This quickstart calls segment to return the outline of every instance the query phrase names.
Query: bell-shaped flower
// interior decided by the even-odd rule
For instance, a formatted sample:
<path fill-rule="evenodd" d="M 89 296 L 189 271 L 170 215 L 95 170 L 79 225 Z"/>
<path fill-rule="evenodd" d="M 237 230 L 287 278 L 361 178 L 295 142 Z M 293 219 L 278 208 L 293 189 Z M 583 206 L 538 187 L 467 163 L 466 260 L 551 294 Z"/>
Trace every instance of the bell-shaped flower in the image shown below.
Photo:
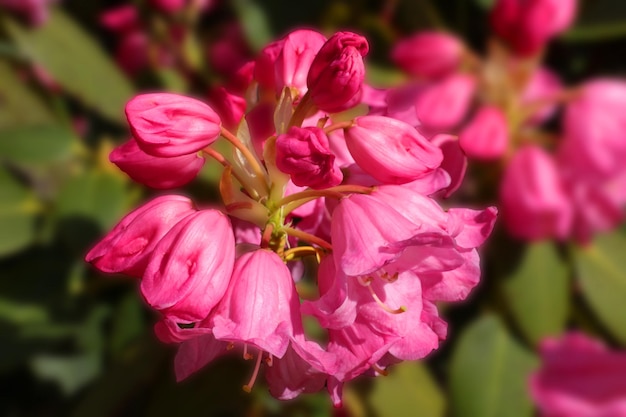
<path fill-rule="evenodd" d="M 382 116 L 363 116 L 355 119 L 352 126 L 345 129 L 344 134 L 347 146 L 356 163 L 366 172 L 381 182 L 397 184 L 409 182 L 424 176 L 435 170 L 441 164 L 443 157 L 441 150 L 423 137 L 411 126 L 398 120 Z"/>
<path fill-rule="evenodd" d="M 301 325 L 299 300 L 290 271 L 277 254 L 265 249 L 258 249 L 242 255 L 236 260 L 228 290 L 212 314 L 213 333 L 218 340 L 248 344 L 279 358 L 283 357 L 294 334 L 294 329 Z"/>
<path fill-rule="evenodd" d="M 211 334 L 204 334 L 189 339 L 182 342 L 179 347 L 174 362 L 174 368 L 177 382 L 180 382 L 201 369 L 217 358 L 229 353 L 227 342 L 219 341 Z"/>
<path fill-rule="evenodd" d="M 494 106 L 484 106 L 479 108 L 468 124 L 464 127 L 459 136 L 459 145 L 468 157 L 481 160 L 486 160 L 497 159 L 505 154 L 509 141 L 508 126 L 505 116 L 501 110 Z"/>
<path fill-rule="evenodd" d="M 569 235 L 572 219 L 572 210 L 570 200 L 566 192 L 555 163 L 551 156 L 537 146 L 530 145 L 518 150 L 507 166 L 500 185 L 500 198 L 504 223 L 508 231 L 515 237 L 527 240 L 537 240 L 549 238 L 565 238 Z"/>
<path fill-rule="evenodd" d="M 87 254 L 85 259 L 101 271 L 111 273 L 122 273 L 136 277 L 142 277 L 150 256 L 162 237 L 180 221 L 196 211 L 192 202 L 187 197 L 172 195 L 168 195 L 155 198 L 127 215 L 97 244 Z"/>
<path fill-rule="evenodd" d="M 439 134 L 432 138 L 431 142 L 436 145 L 441 149 L 443 156 L 443 160 L 439 169 L 444 170 L 449 176 L 446 183 L 443 181 L 441 175 L 433 175 L 433 187 L 425 192 L 422 192 L 423 195 L 429 195 L 439 190 L 443 190 L 443 196 L 447 198 L 461 186 L 467 170 L 468 161 L 466 156 L 459 144 L 458 138 L 445 134 Z"/>
<path fill-rule="evenodd" d="M 514 52 L 523 56 L 529 56 L 537 53 L 555 36 L 567 29 L 573 22 L 576 12 L 577 0 L 498 0 L 492 9 L 490 17 L 491 26 L 498 36 L 505 40 Z"/>
<path fill-rule="evenodd" d="M 540 344 L 541 367 L 530 378 L 530 393 L 542 416 L 575 416 L 620 417 L 626 415 L 626 352 L 609 350 L 600 341 L 594 340 L 582 333 L 577 332 L 567 334 L 559 339 L 545 339 Z"/>
<path fill-rule="evenodd" d="M 140 148 L 135 140 L 131 138 L 130 140 L 115 148 L 109 155 L 109 159 L 134 180 L 149 187 L 157 189 L 172 189 L 187 184 L 195 178 L 204 165 L 205 159 L 195 153 L 166 158 L 154 156 L 146 153 Z"/>
<path fill-rule="evenodd" d="M 444 77 L 451 74 L 457 70 L 461 63 L 465 48 L 462 41 L 458 37 L 444 32 L 432 31 L 421 31 L 407 38 L 399 40 L 393 48 L 391 55 L 392 60 L 402 69 L 413 76 L 434 79 Z"/>
<path fill-rule="evenodd" d="M 322 129 L 317 127 L 309 127 L 301 128 L 293 126 L 286 133 L 278 136 L 276 140 L 276 164 L 281 171 L 290 175 L 293 183 L 299 186 L 306 186 L 316 189 L 321 189 L 331 187 L 341 183 L 343 175 L 335 163 L 335 158 L 330 149 L 328 138 Z"/>
<path fill-rule="evenodd" d="M 337 32 L 322 46 L 312 63 L 307 78 L 307 86 L 313 102 L 321 111 L 332 113 L 339 112 L 355 106 L 361 99 L 365 70 L 363 60 L 369 49 L 367 41 L 364 37 L 350 32 Z"/>
<path fill-rule="evenodd" d="M 284 87 L 289 87 L 297 91 L 301 97 L 307 92 L 307 76 L 311 66 L 316 56 L 326 41 L 326 38 L 320 33 L 315 31 L 302 29 L 294 31 L 287 35 L 284 39 L 281 52 L 276 58 L 274 70 L 276 93 L 280 94 Z"/>
<path fill-rule="evenodd" d="M 447 131 L 458 125 L 465 117 L 470 107 L 476 88 L 476 80 L 473 76 L 465 74 L 454 74 L 428 86 L 419 94 L 415 103 L 416 115 L 424 128 L 431 129 L 438 132 Z"/>
<path fill-rule="evenodd" d="M 194 153 L 211 144 L 219 137 L 221 129 L 221 121 L 216 112 L 208 105 L 198 100 L 177 94 L 165 93 L 151 93 L 136 96 L 127 103 L 125 111 L 132 132 L 140 147 L 147 153 L 155 156 L 170 157 Z"/>
<path fill-rule="evenodd" d="M 148 304 L 165 315 L 181 321 L 193 322 L 203 320 L 220 300 L 226 291 L 233 268 L 235 253 L 235 245 L 234 236 L 230 221 L 226 215 L 216 210 L 207 209 L 198 212 L 182 220 L 164 236 L 154 250 L 141 282 L 141 291 Z"/>

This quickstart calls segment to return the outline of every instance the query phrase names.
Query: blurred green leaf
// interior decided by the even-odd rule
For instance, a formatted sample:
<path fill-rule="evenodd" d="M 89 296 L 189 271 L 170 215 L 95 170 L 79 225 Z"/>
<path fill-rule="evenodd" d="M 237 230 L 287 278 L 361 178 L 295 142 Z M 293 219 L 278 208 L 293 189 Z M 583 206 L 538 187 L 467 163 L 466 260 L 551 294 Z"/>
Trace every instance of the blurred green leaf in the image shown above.
<path fill-rule="evenodd" d="M 44 124 L 52 122 L 53 118 L 52 114 L 46 105 L 36 93 L 21 79 L 17 75 L 13 69 L 6 62 L 0 61 L 0 98 L 0 128 L 12 126 L 19 126 L 27 124 Z"/>
<path fill-rule="evenodd" d="M 44 323 L 48 321 L 48 312 L 43 307 L 33 304 L 19 303 L 9 299 L 0 298 L 0 319 L 8 323 L 19 326 L 27 325 L 35 323 Z"/>
<path fill-rule="evenodd" d="M 98 43 L 69 17 L 59 9 L 53 9 L 48 23 L 35 30 L 28 29 L 9 19 L 3 21 L 9 35 L 17 44 L 24 54 L 28 56 L 50 73 L 53 79 L 85 104 L 112 121 L 124 123 L 123 109 L 126 102 L 133 93 L 133 88 L 125 76 L 103 51 Z"/>
<path fill-rule="evenodd" d="M 466 327 L 458 342 L 452 358 L 450 379 L 453 415 L 457 417 L 529 417 L 533 415 L 533 408 L 527 390 L 527 381 L 529 374 L 537 364 L 537 360 L 511 337 L 496 316 L 485 316 Z"/>
<path fill-rule="evenodd" d="M 622 232 L 618 231 L 614 233 L 598 236 L 590 246 L 576 248 L 575 255 L 577 274 L 582 293 L 594 312 L 611 333 L 626 345 L 626 259 L 623 252 L 626 247 L 626 237 Z"/>
<path fill-rule="evenodd" d="M 7 255 L 18 251 L 29 245 L 35 239 L 35 214 L 39 209 L 38 204 L 31 192 L 17 181 L 4 169 L 0 168 L 0 256 Z"/>
<path fill-rule="evenodd" d="M 596 25 L 582 25 L 574 28 L 565 33 L 562 37 L 565 41 L 576 42 L 593 42 L 602 41 L 614 38 L 621 38 L 626 37 L 626 21 L 622 21 L 620 22 L 599 23 Z"/>
<path fill-rule="evenodd" d="M 185 93 L 188 89 L 187 82 L 180 73 L 170 68 L 159 68 L 156 73 L 162 85 L 168 92 Z"/>
<path fill-rule="evenodd" d="M 85 173 L 77 175 L 67 181 L 59 191 L 57 213 L 59 217 L 90 220 L 95 222 L 104 232 L 124 215 L 128 204 L 128 198 L 126 188 L 126 183 L 123 178 L 110 172 L 93 169 Z"/>
<path fill-rule="evenodd" d="M 247 41 L 254 51 L 259 51 L 273 40 L 273 36 L 265 12 L 254 0 L 233 0 L 232 3 L 238 16 L 238 20 L 242 26 Z"/>
<path fill-rule="evenodd" d="M 495 0 L 474 0 L 475 5 L 476 4 L 483 9 L 488 10 L 490 10 L 493 6 L 495 2 Z"/>
<path fill-rule="evenodd" d="M 378 416 L 383 417 L 389 416 L 400 417 L 414 417 L 417 413 L 421 417 L 439 417 L 444 416 L 445 406 L 445 401 L 441 391 L 425 366 L 418 362 L 411 363 L 407 362 L 392 367 L 388 376 L 376 378 L 372 392 L 368 396 L 368 400 Z"/>
<path fill-rule="evenodd" d="M 558 335 L 563 331 L 568 317 L 569 307 L 569 271 L 567 265 L 560 257 L 552 242 L 529 244 L 519 265 L 503 283 L 504 294 L 513 317 L 523 333 L 531 342 L 537 344 L 543 337 Z"/>
<path fill-rule="evenodd" d="M 23 126 L 0 130 L 0 159 L 4 159 L 13 162 L 29 164 L 39 164 L 51 162 L 59 160 L 69 155 L 73 144 L 77 140 L 73 133 L 68 129 L 61 126 L 49 125 L 45 126 Z"/>
<path fill-rule="evenodd" d="M 33 371 L 39 378 L 53 381 L 59 385 L 62 390 L 66 395 L 70 395 L 96 378 L 101 373 L 101 356 L 95 352 L 89 352 L 89 353 L 67 357 L 44 355 L 35 356 L 31 362 L 31 367 Z"/>
<path fill-rule="evenodd" d="M 140 300 L 135 291 L 130 291 L 123 299 L 114 314 L 110 342 L 112 351 L 117 354 L 121 353 L 129 344 L 144 332 L 145 327 L 145 323 L 142 306 Z"/>
<path fill-rule="evenodd" d="M 397 85 L 406 80 L 406 76 L 396 69 L 384 67 L 368 63 L 366 74 L 368 83 L 375 87 L 382 88 L 389 87 Z"/>

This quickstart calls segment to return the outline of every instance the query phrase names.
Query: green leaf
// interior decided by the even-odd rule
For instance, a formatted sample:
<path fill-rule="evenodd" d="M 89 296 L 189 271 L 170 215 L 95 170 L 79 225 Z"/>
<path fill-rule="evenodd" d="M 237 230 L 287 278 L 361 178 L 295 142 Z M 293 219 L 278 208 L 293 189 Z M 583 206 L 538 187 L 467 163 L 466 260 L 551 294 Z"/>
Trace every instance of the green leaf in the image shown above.
<path fill-rule="evenodd" d="M 39 206 L 32 193 L 18 182 L 5 170 L 0 168 L 0 231 L 0 256 L 8 255 L 18 251 L 29 245 L 35 239 L 35 213 L 39 210 Z"/>
<path fill-rule="evenodd" d="M 479 319 L 466 328 L 459 340 L 452 357 L 450 374 L 453 417 L 531 417 L 533 412 L 533 407 L 527 391 L 527 380 L 530 373 L 537 365 L 537 359 L 517 343 L 508 333 L 497 317 L 487 316 Z"/>
<path fill-rule="evenodd" d="M 110 341 L 111 348 L 114 353 L 121 353 L 132 341 L 136 339 L 144 332 L 145 326 L 145 321 L 143 315 L 143 311 L 141 303 L 135 291 L 130 291 L 122 300 L 114 316 L 112 326 L 112 335 Z"/>
<path fill-rule="evenodd" d="M 441 391 L 424 365 L 417 362 L 411 363 L 407 362 L 392 367 L 388 376 L 376 378 L 372 392 L 367 397 L 372 407 L 380 417 L 390 416 L 399 417 L 414 417 L 419 409 L 419 417 L 444 417 L 445 401 Z"/>
<path fill-rule="evenodd" d="M 100 355 L 94 351 L 89 353 L 68 357 L 63 357 L 47 355 L 42 355 L 34 357 L 31 362 L 31 367 L 33 371 L 39 378 L 53 381 L 59 385 L 62 390 L 66 395 L 70 395 L 93 380 L 100 374 L 102 367 Z"/>
<path fill-rule="evenodd" d="M 123 107 L 134 91 L 128 80 L 103 51 L 98 43 L 69 17 L 59 9 L 53 9 L 48 23 L 35 30 L 25 28 L 9 18 L 3 21 L 9 35 L 16 43 L 22 52 L 50 73 L 53 79 L 86 105 L 112 121 L 124 123 Z"/>
<path fill-rule="evenodd" d="M 48 312 L 43 307 L 33 304 L 20 303 L 6 298 L 0 298 L 0 320 L 18 326 L 46 323 L 49 319 Z"/>
<path fill-rule="evenodd" d="M 59 160 L 69 155 L 76 139 L 73 133 L 69 129 L 56 125 L 49 125 L 45 126 L 21 126 L 0 130 L 0 159 L 8 160 L 12 162 L 31 164 L 41 164 Z"/>
<path fill-rule="evenodd" d="M 564 330 L 568 316 L 569 308 L 569 287 L 568 283 L 569 271 L 567 265 L 560 257 L 554 246 L 551 242 L 529 244 L 519 265 L 503 283 L 504 294 L 512 315 L 520 329 L 531 342 L 537 344 L 544 336 L 557 336 Z"/>
<path fill-rule="evenodd" d="M 15 72 L 6 62 L 0 61 L 0 98 L 0 128 L 30 124 L 43 124 L 50 123 L 54 120 L 52 114 L 41 98 L 19 78 Z"/>
<path fill-rule="evenodd" d="M 238 16 L 238 20 L 241 24 L 246 38 L 249 44 L 255 51 L 259 51 L 269 43 L 270 43 L 273 37 L 265 12 L 254 0 L 234 0 L 232 3 Z"/>
<path fill-rule="evenodd" d="M 478 5 L 481 8 L 485 10 L 490 10 L 493 6 L 495 2 L 495 0 L 474 0 L 474 3 Z"/>
<path fill-rule="evenodd" d="M 123 178 L 106 171 L 91 170 L 85 173 L 79 174 L 67 181 L 59 191 L 57 213 L 60 218 L 81 218 L 88 221 L 92 221 L 104 231 L 109 228 L 125 214 L 127 203 L 126 183 Z"/>
<path fill-rule="evenodd" d="M 368 63 L 366 72 L 368 83 L 376 87 L 382 88 L 394 86 L 399 84 L 406 80 L 405 75 L 396 69 L 388 68 Z"/>
<path fill-rule="evenodd" d="M 601 321 L 614 336 L 626 345 L 626 326 L 624 320 L 626 316 L 626 258 L 623 251 L 626 246 L 626 236 L 620 231 L 613 232 L 615 233 L 598 236 L 590 246 L 576 248 L 575 255 L 577 275 L 582 293 L 593 311 Z"/>

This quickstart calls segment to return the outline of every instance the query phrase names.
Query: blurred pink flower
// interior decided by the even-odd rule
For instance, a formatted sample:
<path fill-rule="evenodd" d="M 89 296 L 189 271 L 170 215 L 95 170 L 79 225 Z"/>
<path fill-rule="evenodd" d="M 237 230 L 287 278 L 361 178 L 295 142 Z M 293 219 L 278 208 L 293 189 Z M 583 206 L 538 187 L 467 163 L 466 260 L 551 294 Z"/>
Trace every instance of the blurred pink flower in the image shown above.
<path fill-rule="evenodd" d="M 552 156 L 536 145 L 529 145 L 518 150 L 509 163 L 505 170 L 500 186 L 500 198 L 504 223 L 508 231 L 515 237 L 530 240 L 550 239 L 551 238 L 564 239 L 568 237 L 572 226 L 572 203 L 566 191 L 556 164 Z"/>
<path fill-rule="evenodd" d="M 537 53 L 555 36 L 566 30 L 572 23 L 575 17 L 577 6 L 577 0 L 497 0 L 490 16 L 491 25 L 496 34 L 508 43 L 515 53 L 525 56 Z"/>
<path fill-rule="evenodd" d="M 521 97 L 522 103 L 528 105 L 535 105 L 540 104 L 535 111 L 530 114 L 527 123 L 534 125 L 541 124 L 551 117 L 557 111 L 557 104 L 549 101 L 553 100 L 557 93 L 561 91 L 563 87 L 561 81 L 557 75 L 547 68 L 539 67 L 534 72 L 526 85 Z M 544 103 L 541 101 L 547 101 Z"/>
<path fill-rule="evenodd" d="M 509 140 L 508 124 L 504 114 L 498 107 L 486 105 L 479 108 L 471 120 L 462 129 L 459 136 L 459 145 L 468 157 L 483 160 L 488 160 L 500 158 L 506 152 Z"/>
<path fill-rule="evenodd" d="M 464 51 L 464 46 L 462 41 L 454 35 L 442 32 L 432 31 L 422 31 L 397 42 L 391 53 L 391 57 L 395 64 L 408 73 L 414 76 L 434 79 L 444 77 L 450 75 L 456 71 L 460 65 Z"/>
<path fill-rule="evenodd" d="M 48 9 L 50 5 L 55 3 L 59 0 L 0 0 L 0 9 L 4 8 L 23 17 L 33 26 L 38 26 L 46 23 L 49 16 L 49 12 Z"/>
<path fill-rule="evenodd" d="M 448 131 L 458 125 L 466 116 L 474 96 L 477 84 L 475 77 L 467 74 L 459 74 L 451 75 L 440 81 L 432 83 L 419 93 L 415 104 L 417 117 L 421 123 L 425 128 L 432 129 L 439 132 Z"/>
<path fill-rule="evenodd" d="M 602 343 L 578 332 L 572 332 L 558 339 L 545 339 L 541 344 L 540 349 L 542 364 L 540 369 L 530 378 L 530 388 L 531 394 L 543 417 L 626 417 L 626 352 L 608 350 Z"/>

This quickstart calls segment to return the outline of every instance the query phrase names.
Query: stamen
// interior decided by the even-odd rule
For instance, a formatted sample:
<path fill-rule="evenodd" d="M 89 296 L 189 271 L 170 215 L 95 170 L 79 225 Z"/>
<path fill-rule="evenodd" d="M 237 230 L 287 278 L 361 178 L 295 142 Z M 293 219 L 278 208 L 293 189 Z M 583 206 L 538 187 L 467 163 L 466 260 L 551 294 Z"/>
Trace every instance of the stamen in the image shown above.
<path fill-rule="evenodd" d="M 244 348 L 243 357 L 244 360 L 248 360 L 253 359 L 254 356 L 252 354 L 248 353 L 248 348 L 247 344 L 244 344 Z"/>
<path fill-rule="evenodd" d="M 259 352 L 257 356 L 257 359 L 253 373 L 250 380 L 247 384 L 242 387 L 245 392 L 250 393 L 257 377 L 259 372 L 262 355 L 262 351 L 260 349 Z"/>
<path fill-rule="evenodd" d="M 388 306 L 383 302 L 380 299 L 374 291 L 372 287 L 373 286 L 368 286 L 368 288 L 374 300 L 386 311 L 392 314 L 399 314 L 403 313 L 408 309 L 404 306 L 401 306 L 397 309 L 393 309 Z"/>
<path fill-rule="evenodd" d="M 358 276 L 357 279 L 359 283 L 363 286 L 369 286 L 373 279 L 371 276 L 366 277 L 364 276 Z"/>
<path fill-rule="evenodd" d="M 392 283 L 398 280 L 399 273 L 397 272 L 392 275 L 385 271 L 380 275 L 379 276 L 381 279 L 389 283 Z"/>
<path fill-rule="evenodd" d="M 376 364 L 372 364 L 371 367 L 375 372 L 383 376 L 388 376 L 389 372 L 386 370 L 381 368 L 377 365 Z"/>
<path fill-rule="evenodd" d="M 273 365 L 273 355 L 270 353 L 268 353 L 268 357 L 266 359 L 265 357 L 265 362 L 268 367 L 272 367 Z"/>
<path fill-rule="evenodd" d="M 233 342 L 231 342 L 227 345 L 226 350 L 228 351 L 232 350 L 235 346 Z"/>

